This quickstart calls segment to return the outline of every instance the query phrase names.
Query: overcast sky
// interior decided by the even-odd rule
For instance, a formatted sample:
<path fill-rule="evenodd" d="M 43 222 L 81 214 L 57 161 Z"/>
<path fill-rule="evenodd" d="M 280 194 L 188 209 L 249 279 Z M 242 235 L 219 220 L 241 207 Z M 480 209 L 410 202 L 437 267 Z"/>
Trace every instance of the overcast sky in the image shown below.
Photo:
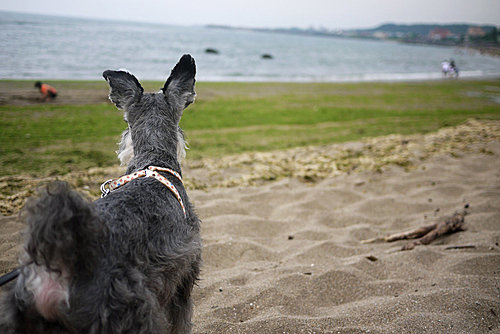
<path fill-rule="evenodd" d="M 374 27 L 382 23 L 465 23 L 488 24 L 500 25 L 500 0 L 248 0 L 244 1 L 232 0 L 87 0 L 80 1 L 65 0 L 0 0 L 0 10 L 4 10 L 70 16 L 126 20 L 185 25 L 214 24 L 249 27 L 324 27 L 330 29 L 340 29 Z"/>

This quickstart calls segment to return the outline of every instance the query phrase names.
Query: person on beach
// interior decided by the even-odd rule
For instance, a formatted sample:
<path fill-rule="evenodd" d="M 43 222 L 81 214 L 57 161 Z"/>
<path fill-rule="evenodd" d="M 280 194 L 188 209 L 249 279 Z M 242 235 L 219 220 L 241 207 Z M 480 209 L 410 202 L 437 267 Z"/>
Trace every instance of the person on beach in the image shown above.
<path fill-rule="evenodd" d="M 444 76 L 447 76 L 450 70 L 450 63 L 446 60 L 441 63 L 442 72 Z"/>
<path fill-rule="evenodd" d="M 55 99 L 57 96 L 57 92 L 55 88 L 47 84 L 38 81 L 35 83 L 35 87 L 38 88 L 42 96 L 41 97 L 41 101 L 44 102 L 47 100 L 51 101 Z"/>
<path fill-rule="evenodd" d="M 458 68 L 457 68 L 454 60 L 452 58 L 450 61 L 450 69 L 455 76 L 458 77 L 459 73 L 459 72 Z"/>
<path fill-rule="evenodd" d="M 450 59 L 450 61 L 446 60 L 441 63 L 443 77 L 453 77 L 457 78 L 459 74 L 458 70 L 453 59 Z"/>

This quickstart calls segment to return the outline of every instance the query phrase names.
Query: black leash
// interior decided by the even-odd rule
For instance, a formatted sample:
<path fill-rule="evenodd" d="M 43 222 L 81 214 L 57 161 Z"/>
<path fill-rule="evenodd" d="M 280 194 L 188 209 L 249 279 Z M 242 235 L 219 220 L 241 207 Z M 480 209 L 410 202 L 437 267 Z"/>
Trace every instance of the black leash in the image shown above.
<path fill-rule="evenodd" d="M 11 281 L 15 279 L 19 276 L 20 272 L 20 268 L 17 268 L 15 269 L 9 273 L 6 274 L 0 277 L 0 286 L 2 286 Z"/>

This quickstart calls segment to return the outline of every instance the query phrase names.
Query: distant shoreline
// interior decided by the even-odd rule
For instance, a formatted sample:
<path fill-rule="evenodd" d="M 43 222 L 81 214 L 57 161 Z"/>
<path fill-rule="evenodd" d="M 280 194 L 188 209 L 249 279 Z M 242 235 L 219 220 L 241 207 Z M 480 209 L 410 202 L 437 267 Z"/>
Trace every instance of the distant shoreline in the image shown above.
<path fill-rule="evenodd" d="M 260 83 L 323 84 L 362 83 L 393 83 L 416 82 L 447 80 L 491 80 L 500 79 L 500 73 L 486 74 L 479 71 L 466 71 L 460 72 L 460 78 L 451 78 L 443 77 L 439 71 L 431 73 L 387 73 L 369 74 L 346 76 L 338 76 L 320 79 L 310 78 L 292 78 L 260 77 L 253 77 L 237 76 L 233 77 L 215 76 L 200 77 L 196 82 L 217 83 Z M 35 78 L 0 78 L 0 82 L 17 81 L 22 82 L 39 80 L 48 81 L 81 82 L 101 82 L 100 78 L 84 78 L 80 79 L 64 78 L 37 77 Z M 162 82 L 162 80 L 145 78 L 144 81 L 153 82 Z"/>
<path fill-rule="evenodd" d="M 406 44 L 412 44 L 434 46 L 443 46 L 477 50 L 482 54 L 498 57 L 500 56 L 500 40 L 491 41 L 483 39 L 486 34 L 482 37 L 468 37 L 467 29 L 471 27 L 479 28 L 489 32 L 489 31 L 497 28 L 492 25 L 478 25 L 465 23 L 463 24 L 411 24 L 407 25 L 395 24 L 387 24 L 369 29 L 328 30 L 311 28 L 307 29 L 297 28 L 253 28 L 237 27 L 222 25 L 206 25 L 207 28 L 218 29 L 246 31 L 316 37 L 381 41 L 391 41 Z M 428 36 L 432 30 L 447 30 L 452 37 L 433 39 Z"/>

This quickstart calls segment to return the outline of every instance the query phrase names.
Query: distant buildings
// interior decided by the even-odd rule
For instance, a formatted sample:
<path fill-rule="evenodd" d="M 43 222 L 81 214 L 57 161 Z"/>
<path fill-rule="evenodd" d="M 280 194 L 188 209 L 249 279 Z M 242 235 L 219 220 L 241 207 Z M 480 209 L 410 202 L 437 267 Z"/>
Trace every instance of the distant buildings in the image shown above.
<path fill-rule="evenodd" d="M 487 34 L 486 33 L 481 27 L 477 26 L 470 26 L 467 31 L 467 36 L 475 38 L 476 37 L 483 37 Z"/>
<path fill-rule="evenodd" d="M 447 25 L 431 24 L 397 24 L 387 23 L 374 28 L 368 29 L 336 30 L 330 30 L 323 27 L 316 28 L 312 27 L 306 29 L 293 27 L 291 28 L 242 28 L 226 26 L 208 26 L 214 28 L 228 29 L 251 30 L 261 32 L 266 32 L 333 37 L 387 40 L 399 41 L 405 43 L 443 45 L 454 46 L 486 46 L 500 49 L 500 35 L 496 26 L 492 25 L 446 24 Z"/>
<path fill-rule="evenodd" d="M 381 31 L 375 31 L 372 36 L 375 38 L 380 39 L 387 39 L 389 36 L 389 34 L 385 32 Z"/>
<path fill-rule="evenodd" d="M 338 36 L 356 38 L 366 38 L 386 40 L 388 39 L 411 43 L 433 44 L 446 45 L 463 45 L 464 43 L 483 44 L 487 43 L 492 44 L 500 44 L 500 37 L 495 26 L 479 26 L 463 24 L 441 25 L 406 25 L 386 24 L 373 29 L 351 30 L 336 33 Z"/>
<path fill-rule="evenodd" d="M 446 39 L 456 37 L 450 30 L 441 28 L 438 28 L 431 30 L 428 35 L 429 39 L 433 41 L 437 41 Z"/>

